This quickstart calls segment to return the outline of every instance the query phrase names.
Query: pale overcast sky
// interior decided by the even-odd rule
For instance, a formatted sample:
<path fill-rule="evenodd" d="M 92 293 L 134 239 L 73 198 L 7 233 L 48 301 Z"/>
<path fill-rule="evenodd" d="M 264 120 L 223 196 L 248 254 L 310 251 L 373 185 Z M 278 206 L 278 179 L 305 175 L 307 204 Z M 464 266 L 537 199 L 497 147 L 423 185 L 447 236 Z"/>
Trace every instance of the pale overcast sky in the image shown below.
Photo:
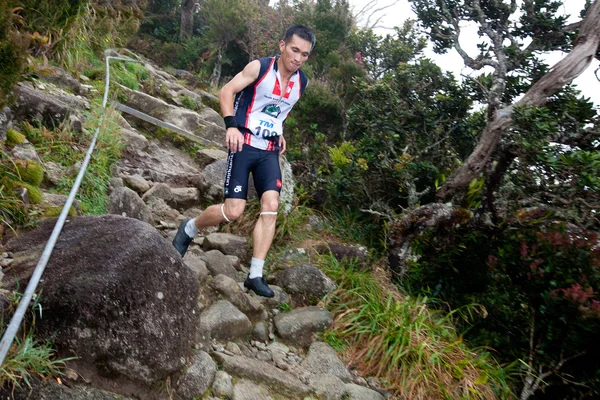
<path fill-rule="evenodd" d="M 591 98 L 596 106 L 600 106 L 600 82 L 596 78 L 594 72 L 599 66 L 598 60 L 594 60 L 592 64 L 574 82 L 583 95 Z M 401 24 L 408 18 L 416 19 L 416 15 L 412 12 L 410 3 L 406 0 L 399 0 L 395 4 L 376 15 L 384 14 L 378 25 L 390 28 Z M 453 73 L 459 79 L 460 74 L 469 75 L 475 73 L 471 69 L 465 68 L 462 59 L 455 50 L 443 55 L 437 55 L 429 48 L 426 52 L 426 56 L 434 59 L 439 66 Z M 470 26 L 466 25 L 461 27 L 460 43 L 464 50 L 473 57 L 477 54 L 477 29 L 474 25 Z M 585 0 L 569 0 L 564 2 L 560 12 L 570 16 L 568 23 L 580 20 L 579 14 L 585 3 Z M 553 65 L 565 56 L 563 52 L 555 52 L 548 55 L 546 59 L 549 65 Z M 349 0 L 356 13 L 361 10 L 371 0 Z M 395 3 L 393 0 L 378 0 L 378 8 Z M 375 29 L 380 34 L 391 33 L 392 31 L 384 29 Z M 358 23 L 367 24 L 366 18 L 361 18 Z M 371 18 L 371 22 L 377 18 Z"/>

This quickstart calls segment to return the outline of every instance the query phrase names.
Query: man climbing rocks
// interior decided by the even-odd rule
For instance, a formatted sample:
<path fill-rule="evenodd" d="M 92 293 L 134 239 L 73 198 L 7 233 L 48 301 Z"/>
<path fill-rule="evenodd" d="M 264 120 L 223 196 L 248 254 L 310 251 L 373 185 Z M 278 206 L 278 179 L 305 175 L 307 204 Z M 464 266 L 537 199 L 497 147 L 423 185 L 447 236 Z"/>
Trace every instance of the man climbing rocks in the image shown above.
<path fill-rule="evenodd" d="M 177 232 L 173 244 L 180 254 L 184 255 L 195 234 L 202 228 L 236 220 L 243 212 L 247 198 L 249 173 L 252 172 L 255 187 L 261 202 L 261 212 L 253 232 L 253 257 L 244 286 L 261 296 L 270 297 L 274 295 L 263 277 L 264 262 L 275 233 L 279 196 L 282 185 L 278 156 L 286 151 L 286 142 L 283 136 L 283 123 L 294 105 L 302 95 L 309 81 L 300 69 L 307 60 L 316 40 L 312 31 L 303 25 L 292 25 L 285 33 L 280 43 L 280 56 L 262 58 L 251 62 L 221 89 L 219 96 L 220 104 L 226 127 L 226 146 L 229 150 L 224 190 L 225 203 L 211 206 L 194 219 L 184 219 Z"/>

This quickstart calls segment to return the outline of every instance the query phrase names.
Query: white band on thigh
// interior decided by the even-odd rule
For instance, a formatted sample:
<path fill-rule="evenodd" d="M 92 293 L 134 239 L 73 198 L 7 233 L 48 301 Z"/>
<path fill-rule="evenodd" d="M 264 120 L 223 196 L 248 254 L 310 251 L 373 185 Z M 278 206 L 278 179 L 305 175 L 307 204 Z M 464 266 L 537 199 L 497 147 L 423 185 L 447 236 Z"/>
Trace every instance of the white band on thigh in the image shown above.
<path fill-rule="evenodd" d="M 261 212 L 260 215 L 277 215 L 277 212 Z"/>
<path fill-rule="evenodd" d="M 224 211 L 224 202 L 221 206 L 221 209 L 222 215 L 227 222 L 231 222 L 230 221 L 227 217 Z"/>

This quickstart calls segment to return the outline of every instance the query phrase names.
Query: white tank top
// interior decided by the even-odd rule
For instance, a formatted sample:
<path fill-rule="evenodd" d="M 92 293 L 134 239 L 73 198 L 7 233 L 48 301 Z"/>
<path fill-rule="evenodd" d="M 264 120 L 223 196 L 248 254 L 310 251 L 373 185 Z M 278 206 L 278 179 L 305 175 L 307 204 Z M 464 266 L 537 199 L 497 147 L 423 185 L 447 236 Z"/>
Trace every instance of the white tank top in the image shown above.
<path fill-rule="evenodd" d="M 234 104 L 234 112 L 237 124 L 245 134 L 245 143 L 253 147 L 265 150 L 278 150 L 278 137 L 283 135 L 283 124 L 293 106 L 303 93 L 308 81 L 301 69 L 291 76 L 287 86 L 283 91 L 280 84 L 281 78 L 277 66 L 278 57 L 267 57 L 259 59 L 261 66 L 258 77 L 253 83 L 237 94 Z"/>

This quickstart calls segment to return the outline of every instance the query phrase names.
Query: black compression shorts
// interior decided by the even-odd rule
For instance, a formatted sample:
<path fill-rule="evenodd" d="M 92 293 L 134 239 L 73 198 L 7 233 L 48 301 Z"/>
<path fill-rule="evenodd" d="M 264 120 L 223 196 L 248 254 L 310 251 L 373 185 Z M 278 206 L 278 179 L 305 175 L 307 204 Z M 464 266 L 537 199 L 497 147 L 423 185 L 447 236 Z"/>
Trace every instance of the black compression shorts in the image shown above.
<path fill-rule="evenodd" d="M 261 198 L 263 193 L 269 190 L 273 190 L 280 192 L 282 185 L 282 177 L 279 162 L 278 151 L 265 150 L 257 149 L 248 145 L 244 144 L 241 152 L 229 152 L 225 179 L 224 194 L 225 198 L 247 199 L 249 174 L 252 173 L 255 187 L 258 193 L 259 199 Z"/>

